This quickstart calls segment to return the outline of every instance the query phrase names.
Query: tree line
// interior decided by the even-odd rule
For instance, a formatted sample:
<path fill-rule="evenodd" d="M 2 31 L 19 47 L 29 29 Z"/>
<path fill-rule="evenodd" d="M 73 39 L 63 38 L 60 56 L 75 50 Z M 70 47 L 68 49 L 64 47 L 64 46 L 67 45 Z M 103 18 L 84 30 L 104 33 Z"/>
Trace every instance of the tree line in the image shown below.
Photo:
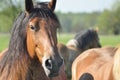
<path fill-rule="evenodd" d="M 62 29 L 61 31 L 66 33 L 73 32 L 73 33 L 76 32 L 90 28 L 97 28 L 99 29 L 99 33 L 102 34 L 113 34 L 117 35 L 120 34 L 120 4 L 119 6 L 120 2 L 119 0 L 116 0 L 114 4 L 113 2 L 113 5 L 110 10 L 107 10 L 107 9 L 102 12 L 98 12 L 86 13 L 85 12 L 79 13 L 73 13 L 71 12 L 67 13 L 63 13 L 59 11 L 56 12 L 57 15 L 61 23 Z M 13 23 L 16 17 L 21 10 L 22 12 L 23 6 L 22 8 L 24 1 L 25 0 L 1 0 L 0 7 L 1 5 L 0 12 L 0 32 L 9 32 L 11 29 Z"/>

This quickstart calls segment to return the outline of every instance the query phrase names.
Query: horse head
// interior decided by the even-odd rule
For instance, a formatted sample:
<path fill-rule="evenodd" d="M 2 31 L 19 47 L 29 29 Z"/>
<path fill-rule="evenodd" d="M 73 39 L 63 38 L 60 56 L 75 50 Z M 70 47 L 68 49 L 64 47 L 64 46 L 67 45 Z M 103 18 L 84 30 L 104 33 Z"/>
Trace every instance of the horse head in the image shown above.
<path fill-rule="evenodd" d="M 27 50 L 29 54 L 31 59 L 32 59 L 36 56 L 39 60 L 39 61 L 42 65 L 45 72 L 48 77 L 53 77 L 57 75 L 58 75 L 59 71 L 60 68 L 63 62 L 63 60 L 60 55 L 58 51 L 57 44 L 57 28 L 61 27 L 60 26 L 60 24 L 55 14 L 54 13 L 55 6 L 56 4 L 56 0 L 51 0 L 50 2 L 46 3 L 39 3 L 35 5 L 33 4 L 32 0 L 25 0 L 25 9 L 26 17 L 29 19 L 26 25 L 26 36 L 27 36 L 26 40 L 27 46 Z"/>

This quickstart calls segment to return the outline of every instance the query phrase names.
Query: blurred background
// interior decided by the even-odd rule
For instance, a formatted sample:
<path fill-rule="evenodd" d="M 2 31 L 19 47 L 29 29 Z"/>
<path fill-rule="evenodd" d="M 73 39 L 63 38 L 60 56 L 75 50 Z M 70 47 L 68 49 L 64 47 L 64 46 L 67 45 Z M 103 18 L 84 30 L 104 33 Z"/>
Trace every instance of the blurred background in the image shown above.
<path fill-rule="evenodd" d="M 116 42 L 112 42 L 114 43 L 110 45 L 115 45 L 119 43 L 120 39 L 119 37 L 120 31 L 120 0 L 57 0 L 57 3 L 55 12 L 57 15 L 61 23 L 62 27 L 61 33 L 65 35 L 63 36 L 66 37 L 66 33 L 68 37 L 68 34 L 74 35 L 76 33 L 83 30 L 91 28 L 96 28 L 99 30 L 98 33 L 100 35 L 101 39 L 101 43 L 104 45 L 106 45 L 105 43 L 108 42 L 108 38 L 109 40 L 111 39 L 115 39 L 117 35 L 117 37 Z M 13 23 L 15 19 L 19 12 L 22 12 L 20 11 L 24 10 L 24 0 L 0 0 L 0 47 L 2 44 L 3 48 L 2 49 L 8 45 L 9 38 L 9 34 Z M 33 0 L 34 2 L 39 1 L 51 1 L 49 0 Z M 66 44 L 67 40 L 61 39 L 58 40 L 63 41 L 64 44 L 65 42 Z M 107 37 L 104 35 L 110 36 L 106 38 L 104 37 Z M 111 37 L 111 34 L 113 36 L 115 37 Z M 73 37 L 71 36 L 68 39 Z M 103 37 L 105 38 L 105 39 L 103 39 Z M 104 41 L 106 40 L 106 42 Z M 112 41 L 114 40 L 110 40 Z M 110 44 L 109 42 L 108 44 Z"/>
<path fill-rule="evenodd" d="M 120 34 L 120 0 L 83 0 L 85 1 L 81 0 L 57 0 L 57 2 L 56 11 L 55 11 L 59 18 L 62 26 L 62 32 L 67 33 L 73 33 L 84 29 L 91 28 L 98 28 L 100 34 L 113 34 L 117 35 Z M 0 32 L 1 32 L 5 33 L 10 31 L 11 29 L 12 24 L 15 18 L 18 14 L 20 11 L 24 9 L 24 0 L 1 0 L 0 5 Z M 50 1 L 48 0 L 32 0 L 35 1 Z"/>

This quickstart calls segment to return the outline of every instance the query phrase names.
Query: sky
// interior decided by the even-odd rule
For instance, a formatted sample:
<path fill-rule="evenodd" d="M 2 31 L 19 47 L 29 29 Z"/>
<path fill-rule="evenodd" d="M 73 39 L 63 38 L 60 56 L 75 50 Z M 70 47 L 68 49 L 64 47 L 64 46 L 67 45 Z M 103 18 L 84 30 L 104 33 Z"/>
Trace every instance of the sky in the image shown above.
<path fill-rule="evenodd" d="M 115 1 L 116 0 L 57 0 L 56 11 L 66 12 L 64 13 L 69 12 L 75 12 L 73 13 L 80 12 L 88 12 L 99 11 L 103 11 L 105 9 L 111 9 L 112 6 Z M 51 1 L 49 0 L 40 0 L 43 1 Z"/>

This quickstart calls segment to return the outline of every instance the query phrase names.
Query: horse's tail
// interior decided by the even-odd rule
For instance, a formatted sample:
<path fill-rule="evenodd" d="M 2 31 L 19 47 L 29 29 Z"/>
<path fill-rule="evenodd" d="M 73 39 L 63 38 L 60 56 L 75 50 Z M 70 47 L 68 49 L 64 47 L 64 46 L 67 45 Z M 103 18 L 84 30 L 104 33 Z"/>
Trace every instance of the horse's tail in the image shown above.
<path fill-rule="evenodd" d="M 113 72 L 114 80 L 119 80 L 120 78 L 120 47 L 119 47 L 114 56 L 113 68 Z"/>
<path fill-rule="evenodd" d="M 89 73 L 86 73 L 82 74 L 82 76 L 78 79 L 81 80 L 94 80 L 93 76 Z"/>

